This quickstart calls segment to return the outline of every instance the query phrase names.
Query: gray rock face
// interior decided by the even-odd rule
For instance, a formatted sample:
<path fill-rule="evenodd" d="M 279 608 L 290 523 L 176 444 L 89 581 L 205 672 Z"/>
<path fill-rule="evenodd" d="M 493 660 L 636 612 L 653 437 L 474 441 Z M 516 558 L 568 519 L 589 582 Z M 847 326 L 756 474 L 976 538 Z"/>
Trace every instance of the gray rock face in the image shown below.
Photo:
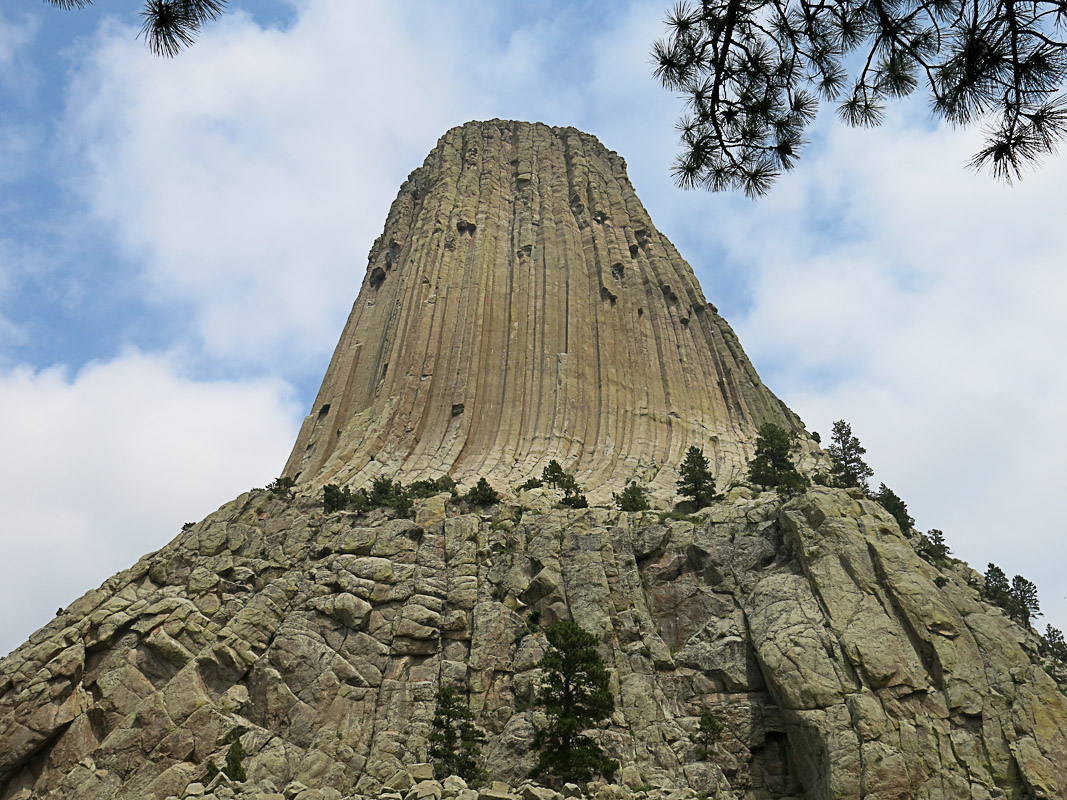
<path fill-rule="evenodd" d="M 1032 634 L 979 600 L 972 571 L 956 563 L 940 572 L 919 558 L 886 511 L 856 492 L 818 488 L 788 502 L 742 485 L 698 518 L 556 508 L 552 492 L 536 489 L 483 513 L 441 495 L 416 502 L 412 519 L 394 519 L 385 512 L 322 514 L 322 484 L 365 486 L 372 477 L 490 479 L 501 489 L 532 478 L 553 457 L 578 476 L 595 504 L 636 476 L 661 500 L 674 495 L 675 468 L 690 443 L 705 448 L 723 484 L 742 474 L 761 421 L 803 430 L 798 421 L 760 382 L 729 328 L 704 299 L 689 267 L 652 225 L 627 181 L 621 158 L 577 130 L 495 121 L 451 130 L 401 190 L 324 383 L 287 466 L 299 493 L 287 501 L 261 489 L 245 494 L 77 601 L 0 663 L 0 800 L 283 800 L 561 800 L 562 796 L 615 800 L 960 800 L 1067 798 L 1067 703 Z M 521 783 L 537 760 L 530 743 L 544 716 L 533 704 L 547 624 L 572 619 L 599 637 L 618 711 L 591 734 L 621 764 L 616 784 L 550 789 Z M 494 783 L 475 790 L 453 777 L 437 783 L 426 763 L 435 692 L 444 685 L 461 691 L 487 735 L 483 764 Z M 241 784 L 208 772 L 239 738 L 246 755 Z M 700 715 L 716 714 L 725 729 L 708 753 L 695 743 Z M 801 467 L 809 470 L 822 454 L 802 435 Z"/>
<path fill-rule="evenodd" d="M 751 455 L 758 425 L 768 421 L 801 431 L 797 418 L 763 385 L 727 323 L 705 299 L 691 268 L 655 227 L 627 179 L 624 160 L 590 136 L 570 128 L 497 120 L 470 123 L 449 131 L 403 185 L 370 256 L 366 277 L 314 404 L 285 469 L 314 491 L 327 482 L 363 487 L 380 474 L 409 481 L 436 478 L 447 472 L 464 485 L 485 477 L 498 486 L 522 483 L 555 458 L 592 492 L 591 499 L 606 500 L 636 478 L 657 494 L 673 497 L 677 467 L 690 444 L 705 449 L 724 485 L 739 476 Z"/>
<path fill-rule="evenodd" d="M 571 618 L 599 636 L 618 702 L 616 717 L 594 734 L 623 766 L 619 782 L 698 792 L 724 798 L 1061 798 L 1067 796 L 1067 703 L 1040 663 L 1036 638 L 978 599 L 961 565 L 941 573 L 919 558 L 882 507 L 841 490 L 819 488 L 784 505 L 772 493 L 735 492 L 733 501 L 710 508 L 699 523 L 603 509 L 528 511 L 505 505 L 482 515 L 437 497 L 423 502 L 438 518 L 430 524 L 343 512 L 325 516 L 311 499 L 280 500 L 263 491 L 246 494 L 75 603 L 0 664 L 0 798 L 177 798 L 195 791 L 210 758 L 221 764 L 229 743 L 240 736 L 250 783 L 353 795 L 408 790 L 419 782 L 437 687 L 449 684 L 468 694 L 478 722 L 490 734 L 484 755 L 491 777 L 518 785 L 537 759 L 529 744 L 540 714 L 530 706 L 546 641 L 534 619 Z M 725 731 L 706 758 L 694 742 L 699 714 L 707 709 L 724 721 Z"/>

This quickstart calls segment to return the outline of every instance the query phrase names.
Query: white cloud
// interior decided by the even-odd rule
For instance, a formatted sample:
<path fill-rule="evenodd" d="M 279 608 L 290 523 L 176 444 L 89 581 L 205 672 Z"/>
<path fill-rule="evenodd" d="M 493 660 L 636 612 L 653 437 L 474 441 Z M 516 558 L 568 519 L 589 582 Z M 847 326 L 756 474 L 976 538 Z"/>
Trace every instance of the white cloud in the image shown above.
<path fill-rule="evenodd" d="M 153 59 L 127 28 L 107 29 L 73 90 L 69 113 L 70 143 L 89 169 L 82 179 L 93 213 L 112 226 L 127 253 L 144 262 L 144 277 L 157 302 L 189 304 L 207 351 L 214 356 L 262 364 L 286 354 L 295 362 L 329 349 L 363 278 L 368 250 L 403 179 L 447 128 L 464 121 L 454 110 L 478 105 L 478 81 L 465 79 L 463 60 L 473 56 L 411 11 L 385 4 L 355 4 L 333 0 L 306 4 L 292 31 L 263 31 L 241 14 L 231 15 L 178 60 Z"/>
<path fill-rule="evenodd" d="M 918 130 L 894 123 L 875 131 L 854 131 L 831 125 L 824 131 L 826 157 L 814 159 L 783 181 L 778 192 L 747 215 L 737 214 L 722 227 L 732 253 L 753 263 L 753 300 L 749 316 L 736 320 L 740 336 L 770 385 L 825 436 L 833 419 L 847 418 L 867 448 L 877 477 L 904 497 L 922 529 L 942 528 L 954 550 L 982 572 L 989 560 L 1037 582 L 1049 621 L 1061 628 L 1067 619 L 1067 580 L 1063 573 L 1061 504 L 1067 499 L 1067 426 L 1061 413 L 1067 387 L 1063 353 L 1067 327 L 1061 304 L 1067 295 L 1067 244 L 1061 239 L 1058 215 L 1067 174 L 1067 159 L 1056 159 L 1012 189 L 961 168 L 978 141 L 974 133 Z"/>
<path fill-rule="evenodd" d="M 0 576 L 0 655 L 14 648 L 60 608 L 174 537 L 184 522 L 198 519 L 254 485 L 264 485 L 280 472 L 296 432 L 297 412 L 288 385 L 278 380 L 196 382 L 185 377 L 175 359 L 132 352 L 109 362 L 90 365 L 71 378 L 61 369 L 37 371 L 23 366 L 0 375 L 0 439 L 4 444 L 4 457 L 0 464 L 0 508 L 4 508 Z"/>
<path fill-rule="evenodd" d="M 514 117 L 582 127 L 622 154 L 652 218 L 694 265 L 709 299 L 724 309 L 769 385 L 824 435 L 835 418 L 851 420 L 881 478 L 905 498 L 922 528 L 942 527 L 955 549 L 981 569 L 989 559 L 1036 581 L 1053 624 L 1067 623 L 1067 590 L 1058 554 L 1067 436 L 1059 409 L 1067 392 L 1063 359 L 1067 254 L 1058 238 L 1067 157 L 1055 160 L 1010 191 L 961 168 L 975 147 L 974 134 L 923 131 L 912 108 L 877 131 L 852 131 L 825 123 L 799 167 L 763 201 L 676 191 L 669 180 L 678 102 L 655 86 L 646 55 L 668 4 L 653 0 L 630 4 L 583 30 L 568 16 L 545 20 L 474 2 L 394 4 L 307 0 L 291 29 L 264 31 L 234 12 L 176 61 L 152 59 L 128 27 L 104 29 L 72 87 L 65 127 L 78 168 L 72 171 L 96 219 L 109 226 L 155 302 L 189 309 L 189 326 L 180 338 L 199 337 L 217 367 L 239 373 L 250 366 L 289 377 L 332 347 L 364 273 L 366 255 L 401 181 L 448 128 L 472 118 Z M 240 446 L 214 449 L 216 466 L 234 476 L 232 486 L 204 477 L 207 506 L 170 514 L 156 539 L 120 550 L 98 537 L 113 572 L 169 538 L 177 526 L 277 471 L 291 441 L 293 419 L 259 397 L 260 439 L 278 433 L 277 456 L 260 474 Z M 125 474 L 125 456 L 94 441 L 98 503 L 80 519 L 95 531 L 118 530 L 147 511 L 126 509 L 142 492 L 108 476 Z M 13 373 L 1 385 L 55 386 L 55 396 L 70 398 L 67 417 L 127 407 L 120 379 L 93 395 L 83 388 L 89 375 L 127 363 L 125 357 L 69 380 L 51 373 Z M 85 469 L 80 440 L 61 423 L 22 441 L 26 457 L 42 474 L 69 459 Z M 172 374 L 176 386 L 240 419 L 239 383 L 197 384 Z M 188 462 L 176 459 L 171 484 L 194 474 Z M 213 438 L 190 420 L 182 439 Z M 112 436 L 122 438 L 135 421 L 117 420 Z"/>

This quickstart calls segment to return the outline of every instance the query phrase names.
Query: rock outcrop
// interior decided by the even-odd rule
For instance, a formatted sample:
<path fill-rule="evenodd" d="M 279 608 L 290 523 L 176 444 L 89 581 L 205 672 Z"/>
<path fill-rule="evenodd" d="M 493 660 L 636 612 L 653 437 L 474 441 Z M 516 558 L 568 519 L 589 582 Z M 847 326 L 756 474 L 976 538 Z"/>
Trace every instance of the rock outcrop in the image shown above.
<path fill-rule="evenodd" d="M 800 432 L 802 468 L 822 457 L 795 417 L 763 387 L 726 324 L 704 300 L 689 268 L 654 229 L 626 181 L 621 159 L 576 130 L 491 121 L 451 131 L 401 191 L 322 389 L 286 469 L 297 488 L 249 491 L 68 607 L 0 663 L 0 800 L 374 800 L 563 800 L 551 790 L 524 783 L 537 758 L 531 739 L 544 718 L 535 703 L 548 624 L 571 619 L 597 636 L 618 709 L 591 734 L 621 765 L 615 784 L 564 788 L 563 796 L 610 800 L 1008 800 L 1067 799 L 1067 710 L 1061 666 L 1045 660 L 1039 637 L 980 599 L 981 577 L 960 562 L 926 563 L 888 512 L 857 490 L 816 487 L 788 501 L 740 481 L 758 423 L 771 420 Z M 553 490 L 505 491 L 506 501 L 482 510 L 446 493 L 416 501 L 410 520 L 390 510 L 324 512 L 321 488 L 327 482 L 363 487 L 373 478 L 491 477 L 501 490 L 533 476 L 552 457 L 578 473 L 595 507 L 562 509 Z M 434 781 L 426 763 L 435 694 L 444 685 L 460 691 L 486 734 L 483 765 L 494 783 L 475 791 L 453 777 Z M 726 497 L 693 517 L 658 511 L 624 513 L 595 503 L 635 476 L 669 498 L 684 449 L 692 443 L 712 454 Z M 212 774 L 236 740 L 242 744 L 247 781 Z M 696 744 L 699 718 L 710 711 L 724 728 L 709 752 Z"/>
<path fill-rule="evenodd" d="M 305 421 L 285 472 L 316 488 L 327 482 L 362 486 L 381 473 L 407 481 L 436 478 L 448 471 L 460 483 L 484 477 L 497 484 L 518 485 L 556 458 L 601 500 L 636 478 L 660 495 L 673 496 L 677 466 L 690 444 L 705 449 L 724 485 L 739 476 L 752 453 L 756 428 L 765 421 L 801 431 L 801 423 L 761 382 L 730 328 L 704 297 L 690 267 L 652 223 L 627 179 L 624 161 L 593 138 L 574 129 L 496 120 L 465 125 L 448 132 L 402 187 L 370 256 L 366 277 L 310 415 Z"/>
<path fill-rule="evenodd" d="M 618 702 L 617 714 L 595 734 L 634 785 L 683 788 L 727 798 L 1061 798 L 1067 796 L 1067 702 L 1040 662 L 1038 639 L 980 600 L 969 570 L 958 563 L 940 572 L 921 559 L 880 505 L 844 490 L 819 488 L 788 502 L 741 487 L 698 522 L 599 509 L 558 510 L 540 489 L 482 515 L 443 495 L 419 502 L 414 520 L 340 512 L 326 516 L 312 499 L 279 500 L 263 489 L 246 494 L 75 603 L 0 664 L 0 798 L 179 798 L 240 736 L 250 781 L 364 794 L 409 788 L 411 765 L 425 760 L 435 690 L 449 684 L 468 694 L 478 722 L 489 733 L 485 764 L 492 777 L 518 784 L 536 761 L 529 744 L 539 712 L 532 706 L 547 623 L 570 618 L 598 635 Z M 707 709 L 724 721 L 726 731 L 706 758 L 693 741 L 700 713 Z"/>

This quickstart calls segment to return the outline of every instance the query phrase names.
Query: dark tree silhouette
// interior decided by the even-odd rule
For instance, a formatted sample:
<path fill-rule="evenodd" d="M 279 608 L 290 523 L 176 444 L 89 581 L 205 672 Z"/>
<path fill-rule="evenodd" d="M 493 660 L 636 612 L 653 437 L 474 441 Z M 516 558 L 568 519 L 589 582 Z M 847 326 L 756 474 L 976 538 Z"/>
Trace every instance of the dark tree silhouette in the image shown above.
<path fill-rule="evenodd" d="M 680 478 L 677 482 L 678 494 L 684 497 L 690 497 L 697 509 L 704 508 L 721 497 L 715 491 L 715 477 L 710 468 L 709 463 L 702 450 L 694 446 L 690 446 L 687 450 L 685 458 L 679 467 Z"/>
<path fill-rule="evenodd" d="M 701 186 L 710 190 L 743 189 L 751 198 L 765 194 L 782 171 L 793 168 L 820 100 L 836 101 L 840 119 L 853 126 L 875 126 L 882 121 L 886 104 L 924 85 L 933 115 L 962 126 L 986 122 L 986 143 L 972 159 L 973 168 L 990 168 L 995 176 L 1009 181 L 1054 149 L 1067 133 L 1067 110 L 1062 89 L 1067 72 L 1067 6 L 1060 0 L 913 0 L 703 0 L 699 3 L 677 2 L 666 19 L 668 35 L 652 45 L 657 77 L 664 86 L 684 96 L 687 108 L 678 124 L 683 151 L 673 168 L 677 182 L 684 187 Z"/>
<path fill-rule="evenodd" d="M 173 57 L 186 47 L 194 43 L 203 25 L 218 18 L 226 11 L 228 0 L 145 0 L 144 8 L 140 13 L 143 19 L 141 34 L 149 48 L 156 55 Z M 64 9 L 81 9 L 92 5 L 92 0 L 44 0 L 52 5 Z"/>
<path fill-rule="evenodd" d="M 439 781 L 450 775 L 458 775 L 470 784 L 479 784 L 484 778 L 484 773 L 479 764 L 480 746 L 487 738 L 474 722 L 474 716 L 464 699 L 451 687 L 443 687 L 435 694 L 436 708 L 428 739 L 430 743 L 428 754 L 434 766 L 435 776 Z"/>
<path fill-rule="evenodd" d="M 845 488 L 860 488 L 867 492 L 869 487 L 868 480 L 874 473 L 862 458 L 867 451 L 860 443 L 857 437 L 853 436 L 851 426 L 843 420 L 838 420 L 833 424 L 832 441 L 827 450 L 832 462 L 831 473 L 835 485 Z"/>
<path fill-rule="evenodd" d="M 797 445 L 797 437 L 774 423 L 766 423 L 759 428 L 755 454 L 749 465 L 749 480 L 763 487 L 776 488 L 780 496 L 787 497 L 804 491 L 809 483 L 808 479 L 799 473 L 790 456 Z"/>
<path fill-rule="evenodd" d="M 554 776 L 563 781 L 583 783 L 589 781 L 596 772 L 610 778 L 618 767 L 618 762 L 611 759 L 583 732 L 614 713 L 615 703 L 609 687 L 609 674 L 596 648 L 597 638 L 572 622 L 561 622 L 549 627 L 545 632 L 549 647 L 539 665 L 543 672 L 540 690 L 536 703 L 543 708 L 549 723 L 536 732 L 533 744 L 540 752 L 538 764 L 533 774 L 539 776 Z"/>

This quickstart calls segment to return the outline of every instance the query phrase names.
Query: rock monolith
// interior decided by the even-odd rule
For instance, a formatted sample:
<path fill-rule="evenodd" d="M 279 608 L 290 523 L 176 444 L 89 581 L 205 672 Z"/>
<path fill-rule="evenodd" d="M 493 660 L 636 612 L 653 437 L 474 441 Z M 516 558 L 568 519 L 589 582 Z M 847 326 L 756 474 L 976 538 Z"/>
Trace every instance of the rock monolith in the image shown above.
<path fill-rule="evenodd" d="M 626 178 L 622 159 L 577 130 L 492 120 L 451 130 L 400 190 L 320 392 L 285 469 L 297 483 L 250 490 L 66 607 L 0 663 L 0 800 L 877 800 L 1067 800 L 1067 671 L 1037 634 L 982 598 L 983 577 L 962 563 L 915 547 L 921 540 L 861 490 L 817 485 L 788 498 L 745 481 L 758 425 L 771 421 L 797 433 L 799 468 L 812 478 L 826 463 L 796 416 L 763 386 L 727 325 L 705 300 L 689 267 L 652 225 Z M 587 734 L 621 766 L 609 780 L 549 787 L 532 784 L 534 732 L 547 721 L 537 702 L 548 625 L 571 620 L 596 636 L 615 700 L 615 714 Z M 488 783 L 476 788 L 427 764 L 437 691 L 454 688 L 486 735 L 481 761 Z M 503 493 L 500 502 L 481 506 L 446 491 L 416 500 L 413 507 L 325 508 L 323 485 L 364 489 L 380 476 L 407 482 L 446 475 L 466 487 L 485 476 Z M 722 497 L 694 514 L 671 508 L 678 464 L 690 444 L 704 448 L 718 476 Z M 593 507 L 562 507 L 556 487 L 516 488 L 554 459 L 578 475 Z M 609 494 L 631 478 L 652 489 L 654 510 L 627 513 L 613 507 Z M 703 741 L 699 722 L 709 716 L 722 727 L 714 741 Z"/>

